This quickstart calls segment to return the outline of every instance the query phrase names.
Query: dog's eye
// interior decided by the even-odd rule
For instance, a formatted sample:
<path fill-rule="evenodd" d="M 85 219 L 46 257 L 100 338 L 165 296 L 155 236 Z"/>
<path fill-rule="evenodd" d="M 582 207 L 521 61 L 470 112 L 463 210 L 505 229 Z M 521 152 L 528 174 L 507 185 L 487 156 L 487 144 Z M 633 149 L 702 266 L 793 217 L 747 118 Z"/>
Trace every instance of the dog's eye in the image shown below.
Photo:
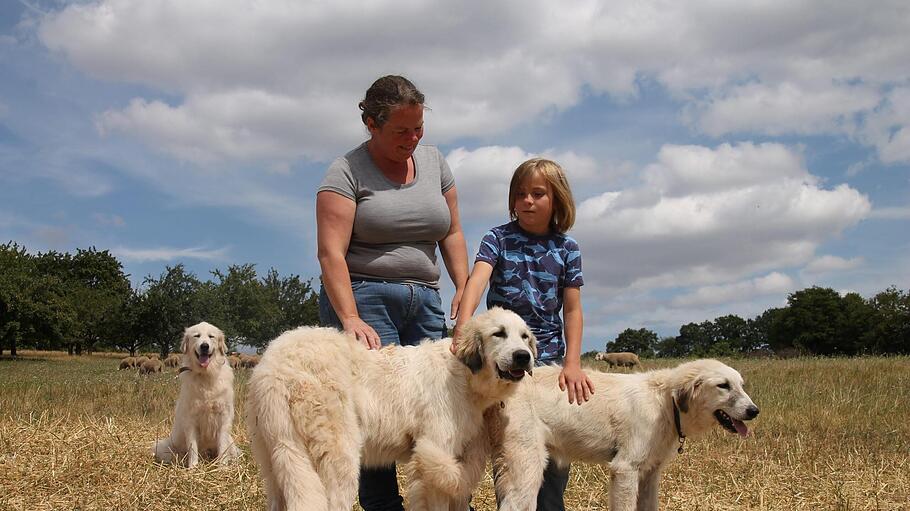
<path fill-rule="evenodd" d="M 725 383 L 718 384 L 717 387 L 722 389 L 729 390 L 730 388 L 730 384 L 727 382 L 723 382 Z"/>
<path fill-rule="evenodd" d="M 506 333 L 504 329 L 500 329 L 493 333 L 493 336 L 497 337 L 504 338 L 506 337 Z"/>
<path fill-rule="evenodd" d="M 527 332 L 522 334 L 522 339 L 524 340 L 528 340 L 530 337 Z"/>
<path fill-rule="evenodd" d="M 201 336 L 201 334 L 197 333 L 195 335 L 194 333 L 194 338 L 200 338 Z"/>

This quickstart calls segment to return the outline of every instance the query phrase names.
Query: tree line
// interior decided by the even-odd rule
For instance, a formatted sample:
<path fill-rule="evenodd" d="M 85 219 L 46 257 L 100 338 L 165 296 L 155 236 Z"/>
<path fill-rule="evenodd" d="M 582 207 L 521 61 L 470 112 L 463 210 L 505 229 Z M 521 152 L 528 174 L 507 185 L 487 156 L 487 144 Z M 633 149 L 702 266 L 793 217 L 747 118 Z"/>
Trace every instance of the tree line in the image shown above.
<path fill-rule="evenodd" d="M 75 254 L 52 251 L 34 254 L 12 241 L 0 246 L 0 353 L 25 348 L 52 350 L 66 349 L 71 355 L 100 350 L 154 351 L 163 355 L 176 350 L 184 327 L 205 320 L 224 330 L 230 345 L 243 344 L 259 348 L 285 330 L 318 323 L 317 294 L 310 282 L 296 275 L 282 276 L 273 268 L 260 277 L 253 264 L 231 265 L 226 270 L 214 269 L 206 281 L 187 271 L 183 265 L 167 266 L 159 276 L 148 275 L 134 288 L 119 261 L 108 250 L 78 249 Z M 745 356 L 757 354 L 810 354 L 821 355 L 910 354 L 910 292 L 891 287 L 866 300 L 855 292 L 842 296 L 831 288 L 813 287 L 790 293 L 786 307 L 770 309 L 750 320 L 729 314 L 707 322 L 683 324 L 678 335 L 661 338 L 648 328 L 626 329 L 606 345 L 607 351 L 630 351 L 644 357 Z"/>
<path fill-rule="evenodd" d="M 614 340 L 607 342 L 605 350 L 615 352 L 626 351 L 636 353 L 644 357 L 702 357 L 772 355 L 813 355 L 838 356 L 910 354 L 910 292 L 892 286 L 867 300 L 856 293 L 848 293 L 842 296 L 831 288 L 811 287 L 789 294 L 786 307 L 769 309 L 752 319 L 744 319 L 735 315 L 727 315 L 699 323 L 688 323 L 680 328 L 679 335 L 661 338 L 654 332 L 645 328 L 624 330 Z"/>
<path fill-rule="evenodd" d="M 202 280 L 179 264 L 168 267 L 158 276 L 147 275 L 137 287 L 133 287 L 120 262 L 108 250 L 79 249 L 73 254 L 53 251 L 31 254 L 22 246 L 10 241 L 0 246 L 0 354 L 7 349 L 15 356 L 18 348 L 67 351 L 71 354 L 105 350 L 128 351 L 132 355 L 139 351 L 155 351 L 164 356 L 177 349 L 184 328 L 201 321 L 213 323 L 224 331 L 231 347 L 240 343 L 259 348 L 286 329 L 318 323 L 317 295 L 310 282 L 295 275 L 281 277 L 274 268 L 261 277 L 252 264 L 233 265 L 224 270 L 212 270 L 210 279 Z"/>

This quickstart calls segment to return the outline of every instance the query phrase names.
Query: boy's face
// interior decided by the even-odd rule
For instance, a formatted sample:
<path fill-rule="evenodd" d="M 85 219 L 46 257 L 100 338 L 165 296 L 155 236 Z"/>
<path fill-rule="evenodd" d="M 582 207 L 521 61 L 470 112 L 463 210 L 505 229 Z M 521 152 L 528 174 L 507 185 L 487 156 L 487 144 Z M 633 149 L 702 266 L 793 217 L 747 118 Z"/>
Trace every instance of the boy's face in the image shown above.
<path fill-rule="evenodd" d="M 536 172 L 518 184 L 516 194 L 513 198 L 513 209 L 518 219 L 520 226 L 525 230 L 534 234 L 547 234 L 550 229 L 550 223 L 553 212 L 553 195 L 552 190 L 548 182 L 539 172 Z"/>

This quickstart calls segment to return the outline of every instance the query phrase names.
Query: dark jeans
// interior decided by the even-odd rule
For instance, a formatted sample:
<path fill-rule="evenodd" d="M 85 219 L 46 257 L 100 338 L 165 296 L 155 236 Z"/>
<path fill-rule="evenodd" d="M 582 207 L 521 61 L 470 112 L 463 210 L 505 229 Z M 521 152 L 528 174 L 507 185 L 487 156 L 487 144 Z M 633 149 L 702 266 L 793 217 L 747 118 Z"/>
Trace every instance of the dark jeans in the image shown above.
<path fill-rule="evenodd" d="M 417 284 L 354 280 L 352 286 L 359 316 L 362 320 L 373 328 L 381 338 L 382 344 L 416 345 L 424 338 L 439 339 L 446 335 L 445 315 L 438 290 Z M 361 469 L 359 485 L 359 502 L 364 511 L 403 511 L 403 500 L 399 492 L 394 464 L 388 467 Z M 320 322 L 325 326 L 341 328 L 341 324 L 325 292 L 321 288 L 319 299 Z"/>

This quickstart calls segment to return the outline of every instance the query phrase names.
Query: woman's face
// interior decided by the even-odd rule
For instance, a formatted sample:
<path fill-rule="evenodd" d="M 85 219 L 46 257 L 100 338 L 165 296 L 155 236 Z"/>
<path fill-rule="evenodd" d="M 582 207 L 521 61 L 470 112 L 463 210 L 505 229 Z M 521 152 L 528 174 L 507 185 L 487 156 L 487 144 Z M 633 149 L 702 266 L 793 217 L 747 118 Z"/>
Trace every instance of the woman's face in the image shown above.
<path fill-rule="evenodd" d="M 405 105 L 392 110 L 386 123 L 381 127 L 377 126 L 372 118 L 367 118 L 367 127 L 371 135 L 371 149 L 380 157 L 398 163 L 406 162 L 416 148 L 423 135 L 423 105 Z"/>

